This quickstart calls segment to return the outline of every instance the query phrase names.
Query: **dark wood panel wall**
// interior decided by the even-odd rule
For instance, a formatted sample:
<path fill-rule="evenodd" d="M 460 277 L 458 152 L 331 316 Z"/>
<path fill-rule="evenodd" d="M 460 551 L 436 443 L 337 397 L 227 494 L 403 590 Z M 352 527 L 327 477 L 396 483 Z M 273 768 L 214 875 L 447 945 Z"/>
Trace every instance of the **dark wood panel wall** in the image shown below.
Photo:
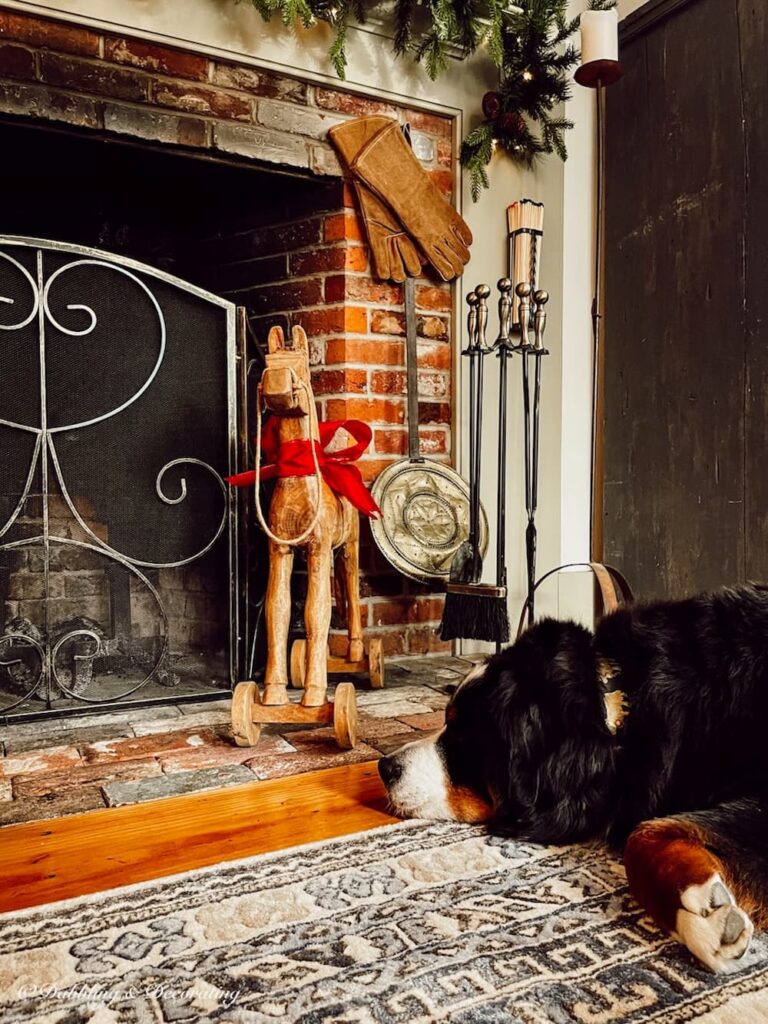
<path fill-rule="evenodd" d="M 768 578 L 768 473 L 765 466 L 768 375 L 768 69 L 768 5 L 765 0 L 653 0 L 623 24 L 624 78 L 607 92 L 605 423 L 604 428 L 604 558 L 622 567 L 641 597 L 674 596 L 747 578 Z"/>
<path fill-rule="evenodd" d="M 752 579 L 768 580 L 768 59 L 768 5 L 765 0 L 741 0 L 737 5 L 741 45 L 742 67 L 750 72 L 744 75 L 743 101 L 746 190 L 745 227 L 747 243 L 745 258 L 745 304 L 744 308 L 746 381 L 745 402 L 745 519 L 746 577 Z"/>

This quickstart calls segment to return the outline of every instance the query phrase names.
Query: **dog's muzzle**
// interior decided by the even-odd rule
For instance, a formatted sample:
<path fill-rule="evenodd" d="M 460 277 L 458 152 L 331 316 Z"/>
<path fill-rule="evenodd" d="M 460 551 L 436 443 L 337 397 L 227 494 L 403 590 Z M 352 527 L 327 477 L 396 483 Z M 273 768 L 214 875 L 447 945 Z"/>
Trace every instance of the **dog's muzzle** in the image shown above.
<path fill-rule="evenodd" d="M 395 784 L 402 774 L 402 766 L 396 757 L 390 756 L 380 758 L 378 765 L 378 772 L 385 786 L 389 787 Z"/>
<path fill-rule="evenodd" d="M 415 817 L 447 820 L 452 818 L 447 796 L 448 780 L 443 761 L 437 745 L 438 736 L 432 736 L 409 743 L 394 753 L 381 759 L 378 763 L 379 774 L 386 788 L 391 805 L 396 814 L 405 817 Z"/>

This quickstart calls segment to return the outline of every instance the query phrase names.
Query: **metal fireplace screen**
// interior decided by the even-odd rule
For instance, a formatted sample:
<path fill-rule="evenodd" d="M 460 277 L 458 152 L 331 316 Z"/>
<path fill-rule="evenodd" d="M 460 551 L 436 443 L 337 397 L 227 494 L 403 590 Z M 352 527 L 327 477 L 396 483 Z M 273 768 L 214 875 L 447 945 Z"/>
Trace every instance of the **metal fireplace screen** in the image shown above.
<path fill-rule="evenodd" d="M 80 711 L 87 706 L 178 700 L 183 696 L 219 695 L 233 680 L 237 627 L 236 518 L 222 477 L 236 468 L 235 310 L 232 305 L 162 273 L 105 253 L 57 243 L 0 238 L 0 678 L 0 716 L 17 717 Z"/>

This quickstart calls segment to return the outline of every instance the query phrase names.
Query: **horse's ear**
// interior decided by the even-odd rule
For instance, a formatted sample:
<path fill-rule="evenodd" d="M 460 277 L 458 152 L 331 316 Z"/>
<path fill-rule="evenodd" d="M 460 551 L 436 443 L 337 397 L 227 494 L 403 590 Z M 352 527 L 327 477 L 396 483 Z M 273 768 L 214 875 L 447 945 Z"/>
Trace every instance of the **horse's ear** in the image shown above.
<path fill-rule="evenodd" d="M 308 354 L 309 347 L 306 333 L 303 327 L 297 325 L 292 327 L 292 346 L 294 350 L 304 352 Z"/>
<path fill-rule="evenodd" d="M 268 352 L 271 354 L 283 350 L 285 347 L 283 330 L 281 326 L 274 326 L 270 328 L 268 336 Z"/>

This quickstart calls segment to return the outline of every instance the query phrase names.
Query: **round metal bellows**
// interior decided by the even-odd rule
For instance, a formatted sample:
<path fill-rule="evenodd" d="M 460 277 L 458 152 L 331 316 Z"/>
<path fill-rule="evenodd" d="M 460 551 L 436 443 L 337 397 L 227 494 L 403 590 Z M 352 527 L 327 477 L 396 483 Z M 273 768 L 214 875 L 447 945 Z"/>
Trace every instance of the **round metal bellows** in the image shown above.
<path fill-rule="evenodd" d="M 371 521 L 372 532 L 378 547 L 395 568 L 406 576 L 419 581 L 448 580 L 453 555 L 469 534 L 469 487 L 452 468 L 433 461 L 409 461 L 396 463 L 385 470 L 374 483 L 370 492 L 382 511 L 381 517 Z M 488 527 L 486 515 L 481 506 L 480 547 L 484 556 L 488 543 Z"/>

